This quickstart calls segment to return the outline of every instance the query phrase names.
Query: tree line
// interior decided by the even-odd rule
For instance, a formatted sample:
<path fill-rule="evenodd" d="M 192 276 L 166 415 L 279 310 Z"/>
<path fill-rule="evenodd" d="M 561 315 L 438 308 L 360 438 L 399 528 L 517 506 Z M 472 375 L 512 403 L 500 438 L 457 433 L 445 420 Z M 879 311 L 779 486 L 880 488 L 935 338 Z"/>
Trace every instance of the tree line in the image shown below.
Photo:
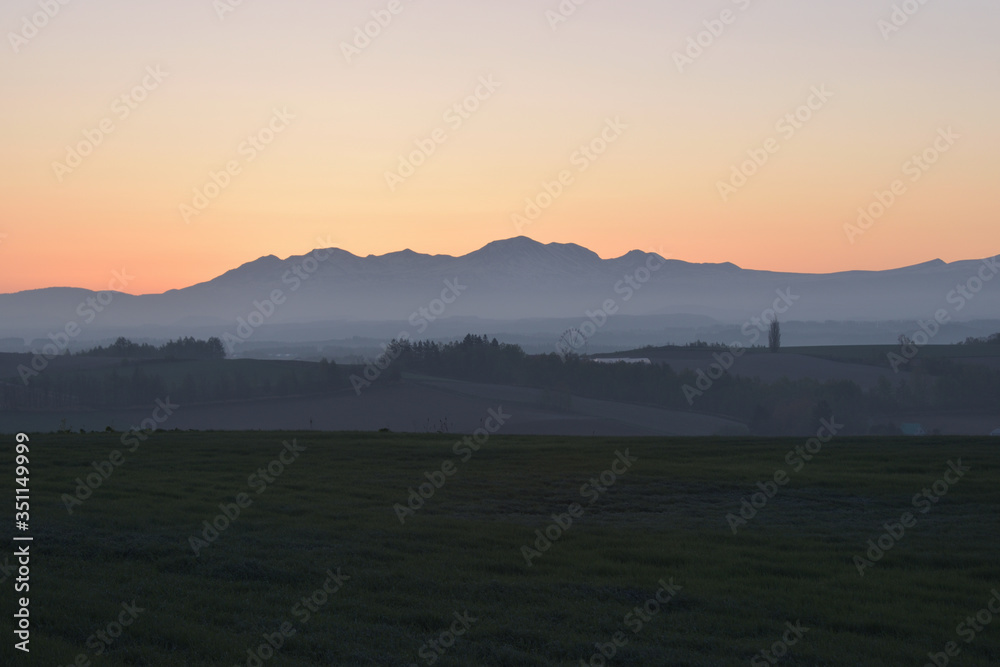
<path fill-rule="evenodd" d="M 866 434 L 881 415 L 926 410 L 995 410 L 1000 390 L 1000 370 L 950 359 L 918 356 L 908 364 L 909 373 L 882 379 L 870 389 L 848 380 L 822 382 L 813 378 L 783 379 L 773 382 L 725 373 L 691 406 L 683 388 L 699 383 L 694 370 L 675 371 L 669 364 L 599 364 L 575 353 L 529 355 L 518 345 L 501 343 L 495 338 L 470 334 L 459 340 L 447 342 L 392 340 L 385 356 L 393 361 L 380 382 L 397 382 L 404 372 L 476 382 L 542 389 L 547 406 L 569 408 L 571 395 L 726 416 L 748 423 L 752 433 L 763 435 L 807 435 L 816 431 L 818 419 L 832 416 L 845 425 L 844 434 Z M 79 354 L 120 358 L 121 362 L 96 369 L 48 370 L 27 387 L 12 382 L 0 383 L 0 409 L 69 409 L 135 406 L 166 397 L 187 404 L 201 402 L 321 393 L 348 389 L 350 371 L 324 359 L 321 363 L 242 360 L 226 360 L 221 341 L 184 338 L 157 347 L 120 338 L 113 344 Z M 689 347 L 713 347 L 699 342 Z"/>
<path fill-rule="evenodd" d="M 212 359 L 222 359 L 226 357 L 225 349 L 221 340 L 217 337 L 212 337 L 206 340 L 198 340 L 192 337 L 187 337 L 171 340 L 159 347 L 146 343 L 138 344 L 124 337 L 119 337 L 115 342 L 106 347 L 100 346 L 76 353 L 80 356 L 103 357 L 117 357 L 129 359 L 185 359 L 189 360 Z"/>
<path fill-rule="evenodd" d="M 885 378 L 869 390 L 850 380 L 820 381 L 812 378 L 784 379 L 768 383 L 756 378 L 725 374 L 697 401 L 696 411 L 733 417 L 750 425 L 752 432 L 764 435 L 797 435 L 815 432 L 820 418 L 834 416 L 847 426 L 843 433 L 867 434 L 873 421 L 881 414 L 925 410 L 972 410 L 995 409 L 1000 390 L 1000 370 L 943 359 L 915 359 L 911 372 L 891 381 Z M 388 354 L 399 371 L 484 383 L 514 385 L 542 389 L 551 395 L 577 396 L 641 404 L 672 410 L 692 410 L 683 392 L 684 385 L 695 385 L 698 379 L 695 370 L 674 371 L 668 364 L 598 364 L 576 354 L 528 355 L 518 346 L 471 334 L 461 340 L 448 343 L 425 341 L 392 341 Z"/>

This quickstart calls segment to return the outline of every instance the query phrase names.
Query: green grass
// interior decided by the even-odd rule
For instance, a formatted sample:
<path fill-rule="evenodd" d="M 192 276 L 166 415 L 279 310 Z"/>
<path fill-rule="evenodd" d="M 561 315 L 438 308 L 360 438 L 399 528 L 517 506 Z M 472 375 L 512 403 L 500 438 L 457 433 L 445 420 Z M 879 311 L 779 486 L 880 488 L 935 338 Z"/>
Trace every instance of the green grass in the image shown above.
<path fill-rule="evenodd" d="M 802 440 L 723 440 L 494 437 L 465 464 L 450 451 L 457 436 L 385 434 L 155 433 L 70 517 L 60 500 L 95 461 L 122 447 L 117 434 L 40 435 L 32 439 L 32 654 L 16 664 L 68 665 L 82 652 L 96 665 L 246 665 L 246 651 L 289 620 L 298 631 L 266 665 L 424 665 L 419 648 L 448 628 L 454 612 L 468 611 L 479 619 L 435 665 L 578 665 L 621 630 L 630 638 L 608 665 L 744 665 L 780 638 L 788 621 L 811 628 L 779 665 L 922 665 L 957 636 L 957 623 L 985 606 L 1000 577 L 1000 441 L 985 439 L 846 439 L 829 442 L 735 537 L 724 519 L 758 483 L 789 467 L 783 457 Z M 911 497 L 940 478 L 952 458 L 972 468 L 862 579 L 851 559 L 911 506 Z M 580 487 L 627 448 L 638 460 L 530 569 L 519 551 L 572 502 L 582 502 Z M 402 526 L 391 508 L 450 457 L 459 471 Z M 248 492 L 254 502 L 196 559 L 187 540 L 240 492 Z M 99 659 L 87 648 L 87 638 L 116 618 L 122 604 L 134 600 L 146 610 Z M 308 449 L 259 495 L 248 487 L 248 476 L 278 456 L 283 441 L 294 438 Z M 656 594 L 659 579 L 671 580 L 683 590 L 635 635 L 623 623 L 624 615 Z M 953 664 L 983 666 L 1000 664 L 1000 618 L 985 628 Z M 351 577 L 305 625 L 291 612 L 297 601 L 322 586 L 329 568 Z M 14 613 L 9 580 L 2 598 L 3 614 Z M 13 652 L 9 635 L 0 650 L 3 665 Z"/>

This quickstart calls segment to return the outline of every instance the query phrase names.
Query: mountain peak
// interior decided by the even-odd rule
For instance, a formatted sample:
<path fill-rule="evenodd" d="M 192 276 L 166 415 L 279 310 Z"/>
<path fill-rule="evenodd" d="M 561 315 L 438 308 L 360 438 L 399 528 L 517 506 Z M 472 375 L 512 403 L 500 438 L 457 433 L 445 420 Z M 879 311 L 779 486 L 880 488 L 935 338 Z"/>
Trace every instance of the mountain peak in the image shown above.
<path fill-rule="evenodd" d="M 913 265 L 901 267 L 901 268 L 890 270 L 888 271 L 897 273 L 902 272 L 918 272 L 930 269 L 935 269 L 949 267 L 948 263 L 940 259 L 936 259 Z"/>
<path fill-rule="evenodd" d="M 495 241 L 489 243 L 481 248 L 479 251 L 488 250 L 519 251 L 529 249 L 536 249 L 545 247 L 543 244 L 524 235 Z"/>

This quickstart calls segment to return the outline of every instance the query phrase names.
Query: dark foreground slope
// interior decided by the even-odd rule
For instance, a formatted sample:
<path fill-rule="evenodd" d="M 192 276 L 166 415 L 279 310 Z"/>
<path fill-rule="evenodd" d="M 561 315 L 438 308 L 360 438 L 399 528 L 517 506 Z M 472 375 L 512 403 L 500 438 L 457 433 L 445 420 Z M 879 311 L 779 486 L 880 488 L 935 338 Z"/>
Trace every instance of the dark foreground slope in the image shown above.
<path fill-rule="evenodd" d="M 540 438 L 493 435 L 471 456 L 447 435 L 271 433 L 157 433 L 141 444 L 69 515 L 62 497 L 121 445 L 116 435 L 41 435 L 32 440 L 31 664 L 208 665 L 553 665 L 604 664 L 594 651 L 616 651 L 608 665 L 770 665 L 759 651 L 775 649 L 783 665 L 922 665 L 954 641 L 963 665 L 983 667 L 1000 663 L 1000 619 L 980 617 L 979 631 L 959 624 L 986 607 L 1000 584 L 1000 448 L 990 439 L 832 440 L 807 462 L 793 451 L 802 441 Z M 779 470 L 788 482 L 734 535 L 726 516 Z M 888 551 L 860 574 L 853 560 L 907 511 L 917 520 L 897 538 L 882 538 Z M 392 507 L 430 479 L 443 485 L 402 523 Z M 567 514 L 573 502 L 582 506 L 566 529 L 554 528 L 553 514 Z M 677 594 L 662 606 L 655 597 L 665 583 Z M 234 519 L 220 518 L 239 498 L 246 505 Z M 963 472 L 935 485 L 959 459 Z M 3 665 L 12 653 L 10 637 L 0 647 Z M 7 586 L 2 613 L 13 614 Z M 926 487 L 936 500 L 913 500 Z M 538 540 L 537 530 L 550 533 L 551 545 Z"/>

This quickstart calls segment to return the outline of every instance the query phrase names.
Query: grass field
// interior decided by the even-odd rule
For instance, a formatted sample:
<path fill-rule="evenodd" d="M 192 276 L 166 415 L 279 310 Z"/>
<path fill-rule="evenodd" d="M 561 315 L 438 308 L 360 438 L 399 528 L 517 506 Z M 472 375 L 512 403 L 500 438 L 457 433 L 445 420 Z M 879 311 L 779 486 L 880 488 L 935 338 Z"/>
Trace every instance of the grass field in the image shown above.
<path fill-rule="evenodd" d="M 961 653 L 948 664 L 972 666 L 1000 665 L 1000 618 L 961 632 L 958 625 L 987 606 L 1000 581 L 1000 439 L 834 439 L 799 469 L 794 450 L 803 440 L 590 439 L 493 436 L 467 461 L 451 450 L 458 435 L 158 432 L 130 453 L 115 434 L 37 435 L 31 441 L 31 655 L 15 654 L 9 632 L 0 651 L 2 664 L 59 665 L 317 665 L 768 665 L 765 648 L 779 665 L 868 666 L 923 665 L 953 641 Z M 62 498 L 117 448 L 126 460 L 70 516 Z M 726 517 L 779 470 L 789 479 L 734 536 Z M 861 577 L 853 560 L 908 510 L 917 520 Z M 447 461 L 456 467 L 440 489 L 401 524 L 393 508 Z M 242 492 L 250 502 L 196 557 L 189 541 Z M 573 523 L 528 565 L 522 548 L 553 524 L 552 514 L 567 514 L 572 502 L 581 504 Z M 266 661 L 247 655 L 284 626 L 288 636 Z M 258 474 L 283 452 L 287 465 L 268 482 Z M 944 485 L 933 486 L 959 458 L 968 471 Z M 662 582 L 675 588 L 669 602 L 650 604 Z M 2 611 L 10 619 L 15 599 L 7 578 Z M 587 481 L 614 467 L 622 474 L 606 474 L 600 490 Z M 9 456 L 3 467 L 11 488 L 15 472 Z M 936 500 L 912 501 L 926 487 Z M 595 643 L 615 656 L 597 659 Z"/>

